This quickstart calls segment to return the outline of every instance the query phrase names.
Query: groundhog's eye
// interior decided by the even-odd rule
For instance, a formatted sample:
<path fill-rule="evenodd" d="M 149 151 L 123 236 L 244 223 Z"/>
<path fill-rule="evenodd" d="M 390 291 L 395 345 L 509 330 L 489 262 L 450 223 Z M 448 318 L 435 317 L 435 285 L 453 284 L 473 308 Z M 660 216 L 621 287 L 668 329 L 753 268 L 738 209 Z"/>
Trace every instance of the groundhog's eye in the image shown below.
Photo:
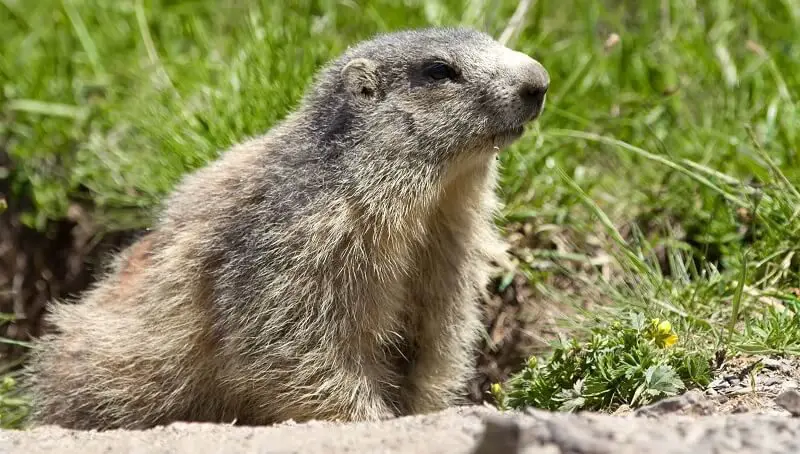
<path fill-rule="evenodd" d="M 434 62 L 426 67 L 423 72 L 428 77 L 434 80 L 438 80 L 449 79 L 454 80 L 457 75 L 455 70 L 449 65 L 445 63 L 441 62 Z"/>

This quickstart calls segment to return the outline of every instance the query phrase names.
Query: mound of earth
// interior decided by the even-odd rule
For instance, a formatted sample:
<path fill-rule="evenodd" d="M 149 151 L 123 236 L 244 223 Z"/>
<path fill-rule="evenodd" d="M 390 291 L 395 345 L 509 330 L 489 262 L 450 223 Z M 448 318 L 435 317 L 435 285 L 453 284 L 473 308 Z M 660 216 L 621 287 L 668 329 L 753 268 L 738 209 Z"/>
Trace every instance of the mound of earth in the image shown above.
<path fill-rule="evenodd" d="M 699 392 L 660 402 L 657 408 L 645 408 L 626 416 L 588 413 L 574 414 L 533 411 L 501 413 L 489 407 L 474 406 L 453 408 L 437 413 L 369 423 L 310 422 L 299 424 L 290 422 L 268 427 L 247 427 L 213 424 L 178 423 L 143 431 L 72 431 L 54 427 L 41 427 L 28 431 L 0 431 L 0 451 L 11 454 L 128 452 L 137 453 L 310 453 L 381 452 L 404 453 L 526 453 L 618 454 L 635 453 L 732 453 L 787 454 L 800 452 L 800 419 L 783 414 L 696 415 L 686 409 L 702 407 L 703 394 Z M 781 399 L 800 405 L 799 393 Z"/>

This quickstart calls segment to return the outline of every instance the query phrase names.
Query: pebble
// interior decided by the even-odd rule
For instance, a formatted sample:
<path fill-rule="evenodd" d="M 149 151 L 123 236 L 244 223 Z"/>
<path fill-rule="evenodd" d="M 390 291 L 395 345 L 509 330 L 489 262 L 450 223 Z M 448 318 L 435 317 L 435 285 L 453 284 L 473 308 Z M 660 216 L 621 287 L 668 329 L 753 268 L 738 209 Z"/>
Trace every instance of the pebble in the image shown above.
<path fill-rule="evenodd" d="M 766 358 L 761 361 L 765 368 L 774 370 L 779 371 L 786 374 L 791 374 L 794 369 L 790 361 L 777 359 L 773 358 Z"/>
<path fill-rule="evenodd" d="M 779 384 L 783 382 L 782 378 L 780 377 L 776 377 L 772 376 L 774 377 L 760 377 L 757 381 L 759 385 L 764 386 L 774 386 Z"/>
<path fill-rule="evenodd" d="M 484 420 L 485 429 L 478 445 L 475 447 L 471 454 L 482 454 L 503 453 L 514 454 L 519 452 L 520 446 L 521 429 L 515 421 L 509 418 L 488 418 Z"/>
<path fill-rule="evenodd" d="M 713 389 L 718 390 L 730 387 L 729 383 L 723 379 L 722 378 L 718 378 L 710 383 L 708 386 Z"/>
<path fill-rule="evenodd" d="M 784 391 L 776 397 L 775 402 L 777 404 L 786 410 L 790 413 L 795 417 L 800 417 L 800 393 L 795 389 L 789 389 Z"/>
<path fill-rule="evenodd" d="M 741 395 L 752 394 L 754 393 L 753 388 L 752 390 L 749 386 L 747 387 L 741 387 L 736 389 L 731 392 L 727 393 L 729 394 L 734 395 Z"/>
<path fill-rule="evenodd" d="M 743 403 L 738 403 L 731 411 L 732 413 L 737 414 L 746 413 L 749 411 L 749 407 Z"/>

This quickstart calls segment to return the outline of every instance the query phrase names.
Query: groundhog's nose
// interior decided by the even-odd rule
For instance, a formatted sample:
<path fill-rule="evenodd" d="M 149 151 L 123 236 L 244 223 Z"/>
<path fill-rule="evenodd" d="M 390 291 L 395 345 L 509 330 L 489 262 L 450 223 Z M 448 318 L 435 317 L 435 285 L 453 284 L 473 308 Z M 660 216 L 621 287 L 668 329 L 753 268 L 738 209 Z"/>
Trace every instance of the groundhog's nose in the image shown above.
<path fill-rule="evenodd" d="M 530 117 L 535 118 L 541 113 L 544 103 L 546 94 L 549 87 L 549 75 L 543 66 L 535 60 L 531 59 L 521 69 L 519 93 L 522 101 L 525 105 L 527 111 L 530 112 Z"/>

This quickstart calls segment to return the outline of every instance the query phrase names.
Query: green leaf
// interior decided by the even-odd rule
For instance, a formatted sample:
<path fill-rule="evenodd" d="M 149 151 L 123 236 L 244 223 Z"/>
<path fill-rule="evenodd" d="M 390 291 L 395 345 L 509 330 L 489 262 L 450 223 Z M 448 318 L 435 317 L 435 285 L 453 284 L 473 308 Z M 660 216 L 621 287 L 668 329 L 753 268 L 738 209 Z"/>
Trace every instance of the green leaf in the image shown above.
<path fill-rule="evenodd" d="M 577 396 L 566 400 L 558 407 L 558 411 L 573 412 L 580 410 L 584 407 L 586 403 L 586 399 L 581 396 Z"/>
<path fill-rule="evenodd" d="M 645 373 L 645 380 L 648 390 L 670 396 L 674 395 L 684 388 L 683 383 L 673 368 L 667 365 L 650 366 Z"/>

